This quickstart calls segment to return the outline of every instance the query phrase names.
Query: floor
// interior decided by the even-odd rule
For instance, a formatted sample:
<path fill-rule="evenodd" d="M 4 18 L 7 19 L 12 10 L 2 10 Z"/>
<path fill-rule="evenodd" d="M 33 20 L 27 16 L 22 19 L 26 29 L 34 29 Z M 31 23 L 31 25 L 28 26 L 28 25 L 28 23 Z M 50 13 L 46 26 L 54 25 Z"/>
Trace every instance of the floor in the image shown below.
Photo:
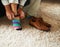
<path fill-rule="evenodd" d="M 59 4 L 55 3 L 57 4 L 53 4 L 51 7 L 51 3 L 46 2 L 42 2 L 41 6 L 41 10 L 39 14 L 41 14 L 38 16 L 42 16 L 44 20 L 52 25 L 51 31 L 49 32 L 47 32 L 35 29 L 35 28 L 30 26 L 29 24 L 28 26 L 28 22 L 23 20 L 22 25 L 23 23 L 23 30 L 19 31 L 14 30 L 12 27 L 11 21 L 7 20 L 4 16 L 4 18 L 0 18 L 1 23 L 0 24 L 0 47 L 60 47 L 60 19 L 59 18 L 60 17 L 59 14 L 60 10 L 58 6 Z M 57 18 L 54 16 L 52 15 L 54 15 L 58 16 L 58 18 Z M 57 5 L 57 8 L 54 8 L 56 7 Z M 50 5 L 50 6 L 49 7 L 49 5 Z M 55 10 L 56 9 L 58 10 Z M 55 13 L 56 12 L 58 13 Z M 4 23 L 4 21 L 5 21 L 5 22 Z M 53 7 L 53 6 L 54 6 L 54 7 Z"/>

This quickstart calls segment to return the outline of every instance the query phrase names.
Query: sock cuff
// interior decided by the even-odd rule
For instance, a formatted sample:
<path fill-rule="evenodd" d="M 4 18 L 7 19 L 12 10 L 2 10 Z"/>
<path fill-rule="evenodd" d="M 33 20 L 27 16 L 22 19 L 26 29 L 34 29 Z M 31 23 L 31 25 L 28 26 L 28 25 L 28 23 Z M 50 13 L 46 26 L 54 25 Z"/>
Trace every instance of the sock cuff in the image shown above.
<path fill-rule="evenodd" d="M 12 20 L 12 22 L 19 22 L 21 21 L 17 19 L 13 19 L 15 20 Z"/>

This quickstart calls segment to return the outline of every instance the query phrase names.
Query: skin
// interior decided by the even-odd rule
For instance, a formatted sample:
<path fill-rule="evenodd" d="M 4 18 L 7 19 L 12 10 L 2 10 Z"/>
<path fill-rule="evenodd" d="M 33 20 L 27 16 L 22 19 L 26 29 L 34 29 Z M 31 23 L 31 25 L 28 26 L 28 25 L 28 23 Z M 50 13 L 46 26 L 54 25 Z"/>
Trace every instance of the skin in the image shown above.
<path fill-rule="evenodd" d="M 12 3 L 11 6 L 11 8 L 14 14 L 17 15 L 17 4 Z"/>
<path fill-rule="evenodd" d="M 16 18 L 15 15 L 19 14 L 20 17 L 17 18 L 20 19 L 18 18 L 24 19 L 25 18 L 25 14 L 23 10 L 23 6 L 21 6 L 21 7 L 17 9 L 17 4 L 12 3 L 12 4 L 7 5 L 5 6 L 6 14 L 6 15 L 9 20 L 13 20 L 12 19 Z M 18 12 L 18 13 L 17 14 L 17 12 Z M 22 12 L 22 13 L 21 14 L 21 12 Z"/>
<path fill-rule="evenodd" d="M 11 4 L 11 8 L 15 16 L 16 15 L 18 15 L 17 11 L 18 9 L 17 8 L 17 4 Z M 18 16 L 16 17 L 14 16 L 14 19 L 20 19 L 20 17 Z"/>
<path fill-rule="evenodd" d="M 18 14 L 19 14 L 21 19 L 24 19 L 25 17 L 25 12 L 23 10 L 23 6 L 20 6 L 18 9 Z"/>
<path fill-rule="evenodd" d="M 6 5 L 5 7 L 6 13 L 7 18 L 10 20 L 12 20 L 14 18 L 14 14 L 10 7 L 10 5 Z"/>

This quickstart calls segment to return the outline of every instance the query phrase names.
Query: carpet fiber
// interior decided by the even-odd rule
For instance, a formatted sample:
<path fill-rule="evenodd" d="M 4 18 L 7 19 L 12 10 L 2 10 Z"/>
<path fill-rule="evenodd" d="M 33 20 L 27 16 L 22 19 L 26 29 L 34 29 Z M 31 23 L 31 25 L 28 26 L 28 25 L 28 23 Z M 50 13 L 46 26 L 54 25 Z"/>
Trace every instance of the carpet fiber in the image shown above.
<path fill-rule="evenodd" d="M 30 26 L 29 24 L 28 26 L 28 22 L 23 20 L 22 24 L 23 26 L 23 30 L 19 31 L 14 30 L 12 27 L 11 21 L 7 20 L 4 16 L 4 18 L 0 18 L 0 47 L 60 47 L 60 20 L 59 19 L 57 20 L 56 21 L 57 17 L 56 19 L 52 16 L 50 17 L 46 15 L 49 14 L 53 15 L 55 10 L 49 11 L 54 8 L 51 7 L 51 9 L 49 8 L 48 10 L 45 5 L 47 5 L 48 8 L 50 6 L 48 5 L 47 4 L 43 2 L 41 6 L 43 9 L 41 11 L 41 15 L 39 16 L 43 15 L 42 16 L 46 22 L 50 23 L 52 26 L 52 27 L 50 32 L 47 32 L 35 29 L 35 28 Z M 49 12 L 54 12 L 52 14 Z M 58 11 L 60 9 L 57 8 Z M 58 13 L 59 11 L 56 12 Z M 50 4 L 50 3 L 49 2 L 49 4 Z M 54 6 L 54 5 L 53 4 L 53 6 Z M 43 10 L 44 10 L 44 11 L 43 12 Z M 48 12 L 50 13 L 47 13 Z M 55 14 L 56 14 L 56 13 L 55 12 Z M 52 18 L 51 19 L 51 17 L 52 17 Z"/>

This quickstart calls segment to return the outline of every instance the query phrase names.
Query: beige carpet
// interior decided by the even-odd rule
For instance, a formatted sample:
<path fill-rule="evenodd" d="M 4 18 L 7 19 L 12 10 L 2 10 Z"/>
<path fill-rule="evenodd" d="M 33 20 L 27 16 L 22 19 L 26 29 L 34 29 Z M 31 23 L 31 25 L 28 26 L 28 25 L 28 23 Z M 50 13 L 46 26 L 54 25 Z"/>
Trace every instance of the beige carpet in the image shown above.
<path fill-rule="evenodd" d="M 41 15 L 44 19 L 46 21 L 52 25 L 51 31 L 49 32 L 44 32 L 40 30 L 35 29 L 35 28 L 28 25 L 28 22 L 23 21 L 22 24 L 23 22 L 23 30 L 21 31 L 17 31 L 13 29 L 12 30 L 11 21 L 9 21 L 5 18 L 0 18 L 0 47 L 60 47 L 60 18 L 59 14 L 60 10 L 59 7 L 60 9 L 59 4 L 55 3 L 56 4 L 52 4 L 47 2 L 42 2 L 41 6 L 41 10 L 39 14 L 40 14 L 40 17 Z M 59 17 L 57 19 L 55 16 L 55 15 Z M 50 5 L 50 6 L 49 7 L 49 5 Z M 56 9 L 56 7 L 57 7 L 57 8 Z"/>

